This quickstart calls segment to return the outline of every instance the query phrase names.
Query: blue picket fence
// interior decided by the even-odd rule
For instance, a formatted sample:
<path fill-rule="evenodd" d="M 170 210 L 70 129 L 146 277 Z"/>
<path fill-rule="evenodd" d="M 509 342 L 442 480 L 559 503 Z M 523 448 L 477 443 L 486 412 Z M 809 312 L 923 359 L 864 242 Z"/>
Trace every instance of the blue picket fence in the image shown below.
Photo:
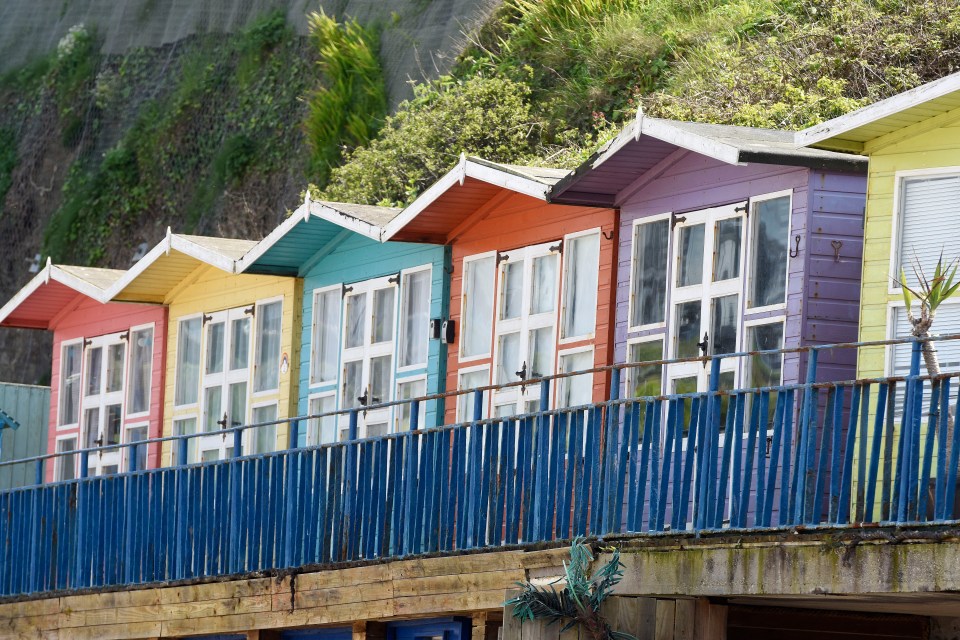
<path fill-rule="evenodd" d="M 910 523 L 954 519 L 960 428 L 949 413 L 956 373 L 931 379 L 920 375 L 920 345 L 915 343 L 908 377 L 816 383 L 818 353 L 829 348 L 857 348 L 853 345 L 809 348 L 805 383 L 765 388 L 719 391 L 722 357 L 712 357 L 708 392 L 639 398 L 619 398 L 621 372 L 634 364 L 605 367 L 597 375 L 611 375 L 611 397 L 605 402 L 577 408 L 548 410 L 552 378 L 529 383 L 541 385 L 541 410 L 535 413 L 418 430 L 418 399 L 411 401 L 411 432 L 208 463 L 81 479 L 0 492 L 0 597 L 105 586 L 153 583 L 331 563 L 505 546 L 619 533 L 697 532 L 884 522 Z"/>

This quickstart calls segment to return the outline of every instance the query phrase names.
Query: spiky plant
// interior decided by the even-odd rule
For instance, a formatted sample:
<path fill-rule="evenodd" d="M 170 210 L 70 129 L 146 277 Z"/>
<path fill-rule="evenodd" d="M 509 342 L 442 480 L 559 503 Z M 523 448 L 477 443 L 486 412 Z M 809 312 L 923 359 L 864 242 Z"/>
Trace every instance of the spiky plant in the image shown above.
<path fill-rule="evenodd" d="M 934 270 L 933 277 L 928 280 L 916 256 L 913 270 L 918 282 L 919 291 L 907 286 L 904 272 L 901 267 L 900 282 L 908 320 L 912 326 L 911 335 L 920 338 L 929 338 L 931 329 L 938 307 L 955 293 L 960 285 L 955 280 L 960 259 L 956 258 L 944 266 L 942 253 Z M 938 376 L 941 372 L 935 345 L 929 341 L 923 341 L 921 348 L 926 368 L 929 376 Z M 913 315 L 914 297 L 919 304 L 919 315 Z"/>
<path fill-rule="evenodd" d="M 595 558 L 579 536 L 572 542 L 569 563 L 564 563 L 566 584 L 561 590 L 557 590 L 554 583 L 542 586 L 535 585 L 528 582 L 520 583 L 521 593 L 504 604 L 513 606 L 513 616 L 522 621 L 545 620 L 550 624 L 566 621 L 560 632 L 577 626 L 593 640 L 636 640 L 632 635 L 614 630 L 599 611 L 601 605 L 624 576 L 618 550 L 613 548 L 611 560 L 596 571 L 592 578 L 587 576 L 587 568 Z"/>

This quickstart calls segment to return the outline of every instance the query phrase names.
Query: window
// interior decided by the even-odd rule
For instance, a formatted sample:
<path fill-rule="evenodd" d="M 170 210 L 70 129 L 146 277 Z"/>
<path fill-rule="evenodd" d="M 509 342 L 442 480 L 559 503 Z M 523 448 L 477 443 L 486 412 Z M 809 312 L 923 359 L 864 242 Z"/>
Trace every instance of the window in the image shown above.
<path fill-rule="evenodd" d="M 144 424 L 126 428 L 127 436 L 126 443 L 132 443 L 141 442 L 148 439 L 148 426 Z M 134 454 L 136 457 L 136 469 L 141 470 L 146 469 L 147 459 L 147 445 L 143 444 L 134 447 Z M 129 462 L 129 449 L 125 449 L 124 455 L 127 460 L 127 470 L 131 468 Z"/>
<path fill-rule="evenodd" d="M 462 315 L 461 328 L 461 356 L 466 357 L 489 355 L 493 317 L 493 301 L 495 258 L 490 256 L 464 262 Z"/>
<path fill-rule="evenodd" d="M 150 402 L 153 344 L 153 328 L 131 331 L 131 359 L 128 377 L 128 399 L 127 414 L 135 414 L 149 411 Z"/>
<path fill-rule="evenodd" d="M 256 355 L 256 363 L 254 375 L 254 393 L 279 389 L 279 375 L 281 347 L 281 337 L 282 305 L 280 301 L 258 305 L 256 322 L 257 328 Z"/>
<path fill-rule="evenodd" d="M 482 369 L 465 372 L 461 372 L 459 378 L 459 390 L 462 391 L 472 390 L 489 384 L 490 380 L 490 375 L 488 367 Z M 458 414 L 458 421 L 463 422 L 474 419 L 474 407 L 475 393 L 465 393 L 458 396 L 457 400 Z M 481 417 L 488 418 L 487 406 L 485 401 L 482 408 Z"/>
<path fill-rule="evenodd" d="M 336 442 L 337 438 L 337 419 L 335 415 L 331 415 L 310 419 L 308 424 L 307 443 L 311 446 Z M 334 393 L 310 398 L 309 403 L 309 415 L 315 416 L 335 412 L 336 399 Z"/>
<path fill-rule="evenodd" d="M 178 329 L 177 359 L 176 370 L 175 405 L 180 406 L 194 404 L 198 402 L 199 376 L 200 362 L 201 321 L 199 317 L 179 321 Z"/>
<path fill-rule="evenodd" d="M 188 464 L 197 460 L 197 452 L 198 438 L 187 438 L 187 460 L 180 460 L 176 458 L 180 449 L 179 441 L 175 443 L 173 454 L 174 458 L 173 464 L 180 465 Z M 193 435 L 197 433 L 197 418 L 174 419 L 173 424 L 174 435 L 179 436 Z"/>
<path fill-rule="evenodd" d="M 943 373 L 950 373 L 960 371 L 960 340 L 947 340 L 932 343 L 936 347 L 939 364 Z M 893 346 L 892 369 L 889 375 L 898 376 L 905 376 L 909 374 L 912 348 L 912 344 L 906 343 Z M 938 326 L 942 328 L 960 326 L 960 304 L 954 303 L 945 303 L 938 308 L 934 325 L 935 331 Z M 911 336 L 911 327 L 904 307 L 894 307 L 893 315 L 894 338 L 903 338 Z M 921 374 L 926 375 L 925 366 L 921 357 Z M 952 333 L 952 330 L 941 329 L 941 333 Z M 957 384 L 951 385 L 956 391 Z M 929 382 L 925 386 L 929 390 Z"/>
<path fill-rule="evenodd" d="M 639 326 L 664 322 L 665 311 L 667 268 L 668 261 L 667 256 L 670 229 L 669 220 L 665 219 L 649 223 L 639 224 L 635 227 L 633 242 L 633 262 L 630 322 L 630 326 Z"/>
<path fill-rule="evenodd" d="M 558 379 L 558 406 L 563 407 L 573 407 L 589 404 L 592 400 L 592 374 L 584 374 L 576 376 Z M 591 369 L 594 365 L 594 354 L 592 349 L 588 350 L 565 354 L 561 353 L 559 363 L 559 373 L 566 373 Z"/>
<path fill-rule="evenodd" d="M 783 354 L 763 354 L 751 356 L 749 360 L 746 384 L 747 388 L 754 388 L 776 386 L 781 383 Z M 782 320 L 773 323 L 750 326 L 746 328 L 747 351 L 757 351 L 779 349 L 783 348 L 784 326 Z"/>
<path fill-rule="evenodd" d="M 340 330 L 340 316 L 341 288 L 315 292 L 313 314 L 313 337 L 311 367 L 311 382 L 315 384 L 335 381 L 337 376 Z"/>
<path fill-rule="evenodd" d="M 397 400 L 402 401 L 408 401 L 412 399 L 426 395 L 426 379 L 419 379 L 410 381 L 400 381 L 397 386 Z M 410 402 L 406 402 L 399 406 L 397 412 L 397 431 L 404 431 L 410 429 L 411 406 Z M 426 401 L 420 401 L 418 408 L 418 421 L 419 429 L 426 428 L 425 419 Z"/>
<path fill-rule="evenodd" d="M 399 367 L 425 365 L 427 361 L 428 347 L 431 271 L 427 269 L 404 274 L 402 280 L 402 287 Z"/>
<path fill-rule="evenodd" d="M 61 481 L 72 480 L 76 478 L 76 455 L 61 455 L 56 458 L 54 477 L 54 481 Z M 77 450 L 77 437 L 69 437 L 58 439 L 56 443 L 56 453 L 61 454 L 66 454 Z"/>
<path fill-rule="evenodd" d="M 747 299 L 747 307 L 754 308 L 785 303 L 788 255 L 790 212 L 790 195 L 765 200 L 755 201 L 752 205 L 751 255 L 750 280 Z"/>
<path fill-rule="evenodd" d="M 901 190 L 897 255 L 899 264 L 896 270 L 897 278 L 901 267 L 907 279 L 906 284 L 911 287 L 917 287 L 917 279 L 914 273 L 914 266 L 918 263 L 924 272 L 931 274 L 942 252 L 946 261 L 960 254 L 960 236 L 955 233 L 930 233 L 931 225 L 943 229 L 956 229 L 960 224 L 960 210 L 956 207 L 960 199 L 960 175 L 941 175 L 903 179 L 900 184 Z"/>
<path fill-rule="evenodd" d="M 277 446 L 277 424 L 269 424 L 271 425 L 257 427 L 249 430 L 251 442 L 251 454 L 259 454 L 268 453 L 276 450 Z M 254 407 L 252 411 L 252 424 L 260 424 L 277 421 L 278 417 L 278 408 L 277 403 L 263 406 Z"/>
<path fill-rule="evenodd" d="M 627 377 L 627 395 L 634 397 L 647 397 L 660 395 L 662 391 L 662 365 L 647 365 L 643 366 L 630 368 Z M 651 362 L 663 359 L 663 339 L 632 343 L 628 345 L 628 362 Z"/>
<path fill-rule="evenodd" d="M 62 346 L 61 366 L 60 405 L 58 424 L 62 426 L 67 425 L 77 424 L 79 420 L 80 394 L 81 358 L 82 343 L 79 342 Z"/>
<path fill-rule="evenodd" d="M 567 239 L 564 260 L 564 302 L 562 326 L 562 338 L 569 338 L 587 336 L 594 332 L 596 321 L 600 237 L 599 232 Z"/>

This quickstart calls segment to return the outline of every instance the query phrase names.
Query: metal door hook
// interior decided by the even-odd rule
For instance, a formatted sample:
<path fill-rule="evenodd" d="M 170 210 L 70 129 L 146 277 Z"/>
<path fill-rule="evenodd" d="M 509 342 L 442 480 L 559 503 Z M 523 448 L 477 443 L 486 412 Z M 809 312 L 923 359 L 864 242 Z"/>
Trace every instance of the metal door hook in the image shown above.
<path fill-rule="evenodd" d="M 795 245 L 794 249 L 789 250 L 789 255 L 792 259 L 798 257 L 799 253 L 799 246 L 801 239 L 801 235 L 797 234 L 794 239 Z"/>
<path fill-rule="evenodd" d="M 834 251 L 834 261 L 839 263 L 840 259 L 840 250 L 844 242 L 837 240 L 831 241 L 831 245 Z"/>

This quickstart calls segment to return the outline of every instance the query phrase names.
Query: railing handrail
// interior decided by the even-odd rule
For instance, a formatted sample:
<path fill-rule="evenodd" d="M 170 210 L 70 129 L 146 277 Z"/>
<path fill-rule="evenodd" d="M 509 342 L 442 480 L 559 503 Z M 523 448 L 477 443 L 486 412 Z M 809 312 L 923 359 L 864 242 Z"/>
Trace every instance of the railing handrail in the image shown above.
<path fill-rule="evenodd" d="M 13 466 L 40 463 L 69 456 L 94 455 L 116 450 L 129 450 L 203 438 L 241 434 L 245 431 L 280 425 L 298 425 L 302 422 L 332 417 L 339 417 L 408 404 L 442 400 L 467 394 L 483 393 L 517 387 L 527 387 L 566 378 L 655 366 L 661 366 L 693 362 L 705 365 L 714 360 L 772 355 L 798 354 L 833 350 L 892 346 L 906 344 L 960 340 L 960 332 L 936 336 L 895 338 L 891 339 L 808 345 L 775 349 L 734 352 L 701 356 L 618 363 L 587 369 L 560 373 L 501 384 L 488 385 L 467 389 L 456 389 L 403 400 L 394 400 L 353 408 L 315 414 L 309 414 L 188 434 L 163 436 L 130 442 L 75 449 L 67 452 L 49 452 L 44 454 L 0 462 L 0 469 Z M 846 380 L 815 382 L 800 382 L 764 387 L 752 387 L 715 391 L 720 395 L 734 395 L 739 393 L 810 388 L 824 388 L 862 384 L 903 381 L 908 377 L 902 375 Z M 597 405 L 609 406 L 630 403 L 706 396 L 709 390 L 678 394 L 663 394 L 652 396 L 633 396 L 591 403 L 577 407 L 556 408 L 512 415 L 511 420 L 538 415 L 551 415 Z M 309 449 L 338 446 L 351 442 L 361 442 L 402 437 L 411 431 L 407 430 L 383 435 L 298 447 L 289 447 L 262 454 L 235 455 L 237 459 L 259 455 L 265 456 L 295 449 Z M 480 420 L 470 420 L 416 429 L 416 434 L 456 428 L 472 424 L 487 424 L 504 419 L 492 417 Z M 942 373 L 937 378 L 960 376 L 960 372 Z M 916 379 L 931 380 L 934 376 L 920 375 Z M 207 461 L 188 464 L 210 464 L 218 461 Z M 138 473 L 146 470 L 138 469 L 127 473 Z M 188 466 L 179 463 L 171 466 Z"/>

